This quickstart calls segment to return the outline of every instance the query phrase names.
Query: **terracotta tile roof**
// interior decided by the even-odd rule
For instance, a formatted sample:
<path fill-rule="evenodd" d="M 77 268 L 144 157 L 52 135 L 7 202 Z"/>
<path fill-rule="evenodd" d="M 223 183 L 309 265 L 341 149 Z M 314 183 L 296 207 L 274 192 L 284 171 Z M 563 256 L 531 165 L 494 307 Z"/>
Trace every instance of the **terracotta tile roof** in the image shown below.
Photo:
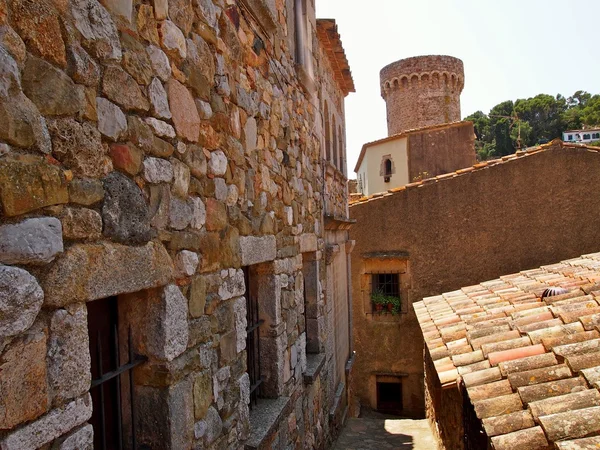
<path fill-rule="evenodd" d="M 494 449 L 501 450 L 517 448 L 540 449 L 552 448 L 565 449 L 598 448 L 600 429 L 600 252 L 505 276 L 429 298 L 413 305 L 426 343 L 442 387 L 447 388 L 463 384 Z M 558 295 L 542 298 L 543 291 L 552 288 L 564 288 Z"/>
<path fill-rule="evenodd" d="M 434 125 L 430 125 L 418 128 L 406 130 L 402 132 L 374 141 L 366 143 L 363 146 L 357 162 L 355 166 L 354 172 L 358 172 L 367 150 L 371 146 L 407 137 L 408 135 L 428 131 L 442 130 L 472 124 L 470 121 L 457 121 L 448 123 Z"/>
<path fill-rule="evenodd" d="M 348 61 L 346 57 L 344 49 L 342 45 L 341 38 L 338 32 L 337 25 L 334 19 L 316 19 L 317 36 L 323 47 L 333 69 L 335 78 L 344 94 L 345 95 L 351 92 L 355 92 L 355 87 Z"/>
<path fill-rule="evenodd" d="M 600 147 L 588 146 L 582 144 L 566 143 L 559 139 L 555 139 L 549 143 L 519 151 L 511 155 L 504 156 L 498 159 L 490 160 L 478 163 L 473 166 L 427 179 L 391 189 L 387 191 L 373 194 L 369 196 L 355 197 L 349 199 L 350 206 L 360 205 L 373 200 L 386 197 L 392 194 L 403 191 L 407 189 L 420 188 L 428 184 L 432 184 L 477 172 L 477 171 L 495 167 L 499 165 L 508 163 L 543 152 L 555 147 L 584 149 L 596 153 L 600 153 Z M 600 274 L 598 276 L 600 281 Z"/>

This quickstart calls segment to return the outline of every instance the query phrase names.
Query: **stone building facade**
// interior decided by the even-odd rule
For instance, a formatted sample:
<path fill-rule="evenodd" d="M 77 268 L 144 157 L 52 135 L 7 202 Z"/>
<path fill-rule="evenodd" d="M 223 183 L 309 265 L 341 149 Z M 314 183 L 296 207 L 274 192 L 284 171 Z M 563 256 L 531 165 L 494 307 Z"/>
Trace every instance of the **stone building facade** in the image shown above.
<path fill-rule="evenodd" d="M 324 448 L 345 417 L 352 358 L 349 336 L 349 255 L 347 190 L 344 164 L 344 98 L 354 87 L 334 22 L 315 20 L 314 2 L 299 0 L 84 0 L 44 1 L 0 0 L 0 446 L 3 450 L 44 448 L 83 449 L 109 447 L 160 449 Z M 327 130 L 336 137 L 337 159 L 326 152 Z"/>
<path fill-rule="evenodd" d="M 449 56 L 430 55 L 409 58 L 397 61 L 383 68 L 380 73 L 381 94 L 386 102 L 387 112 L 388 134 L 390 136 L 412 129 L 452 122 L 461 121 L 460 100 L 460 95 L 464 87 L 464 68 L 463 63 L 460 59 Z"/>
<path fill-rule="evenodd" d="M 426 411 L 424 376 L 423 339 L 412 304 L 426 297 L 516 272 L 595 251 L 600 235 L 597 222 L 600 215 L 600 202 L 593 188 L 600 180 L 600 153 L 593 147 L 588 148 L 555 141 L 550 144 L 418 182 L 358 200 L 350 205 L 350 217 L 356 221 L 349 234 L 356 243 L 352 256 L 353 337 L 356 356 L 353 377 L 353 392 L 363 407 L 392 411 L 408 416 L 423 417 Z M 428 397 L 427 408 L 432 417 L 434 405 L 442 405 L 436 416 L 446 418 L 434 428 L 449 442 L 447 448 L 460 448 L 450 443 L 461 439 L 460 395 L 454 390 L 444 389 L 435 403 Z M 391 286 L 401 298 L 400 314 L 377 312 L 370 299 L 374 288 Z"/>

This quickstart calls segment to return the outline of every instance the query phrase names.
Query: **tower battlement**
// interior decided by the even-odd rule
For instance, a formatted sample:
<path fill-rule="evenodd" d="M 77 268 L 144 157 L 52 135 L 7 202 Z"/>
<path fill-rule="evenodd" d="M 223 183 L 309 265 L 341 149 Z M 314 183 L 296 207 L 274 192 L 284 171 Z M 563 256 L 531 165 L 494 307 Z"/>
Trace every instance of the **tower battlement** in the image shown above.
<path fill-rule="evenodd" d="M 460 120 L 460 95 L 464 87 L 464 68 L 462 60 L 449 56 L 431 55 L 414 57 L 397 61 L 384 67 L 380 72 L 381 94 L 386 102 L 387 108 L 388 135 L 393 135 L 411 129 L 453 122 Z"/>

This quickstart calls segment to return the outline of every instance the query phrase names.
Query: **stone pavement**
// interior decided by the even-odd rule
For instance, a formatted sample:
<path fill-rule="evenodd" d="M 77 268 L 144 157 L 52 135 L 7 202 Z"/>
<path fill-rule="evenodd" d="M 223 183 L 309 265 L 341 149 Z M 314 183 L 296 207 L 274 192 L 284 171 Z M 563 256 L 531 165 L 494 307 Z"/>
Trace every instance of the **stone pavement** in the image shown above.
<path fill-rule="evenodd" d="M 366 450 L 370 449 L 383 450 L 401 449 L 406 450 L 437 450 L 438 448 L 426 419 L 421 420 L 405 419 L 361 418 L 349 418 L 341 434 L 332 450 Z"/>

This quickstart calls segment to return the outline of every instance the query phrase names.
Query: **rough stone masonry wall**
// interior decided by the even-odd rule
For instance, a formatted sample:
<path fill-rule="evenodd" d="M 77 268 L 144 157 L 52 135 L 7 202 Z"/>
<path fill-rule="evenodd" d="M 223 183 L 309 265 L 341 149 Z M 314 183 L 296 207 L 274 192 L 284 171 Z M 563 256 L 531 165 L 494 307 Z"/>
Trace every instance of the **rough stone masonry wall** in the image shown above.
<path fill-rule="evenodd" d="M 86 449 L 92 446 L 89 349 L 86 302 L 118 295 L 119 321 L 132 329 L 134 350 L 149 360 L 134 372 L 135 394 L 138 399 L 137 442 L 152 448 L 241 448 L 249 435 L 248 382 L 245 346 L 246 326 L 243 266 L 268 261 L 277 322 L 265 334 L 274 338 L 284 356 L 273 365 L 278 381 L 275 394 L 292 398 L 292 404 L 274 430 L 273 448 L 321 447 L 329 440 L 327 414 L 331 401 L 319 386 L 328 384 L 326 368 L 310 389 L 303 387 L 301 374 L 305 367 L 301 251 L 322 251 L 323 176 L 320 148 L 321 136 L 312 134 L 320 102 L 305 94 L 297 80 L 286 27 L 290 12 L 280 0 L 271 5 L 277 27 L 271 39 L 256 46 L 255 23 L 247 22 L 236 2 L 221 0 L 40 0 L 0 0 L 0 448 L 5 449 L 43 448 Z M 320 83 L 334 83 L 325 63 L 315 78 Z M 347 198 L 336 194 L 332 209 L 344 211 Z M 333 191 L 346 193 L 344 179 Z"/>
<path fill-rule="evenodd" d="M 460 107 L 460 95 L 464 86 L 464 68 L 461 60 L 453 57 L 432 55 L 409 58 L 397 61 L 383 68 L 380 73 L 381 91 L 382 96 L 386 102 L 387 111 L 388 137 L 408 130 L 446 123 L 455 122 L 461 120 Z"/>
<path fill-rule="evenodd" d="M 411 406 L 424 412 L 423 375 L 423 346 L 422 335 L 411 304 L 423 298 L 508 274 L 588 253 L 598 251 L 600 202 L 594 188 L 600 181 L 600 154 L 583 148 L 567 148 L 554 144 L 551 148 L 490 167 L 464 173 L 456 177 L 409 188 L 391 195 L 350 206 L 350 216 L 358 221 L 350 231 L 350 238 L 357 242 L 352 257 L 353 336 L 357 355 L 353 375 L 356 395 L 362 400 L 369 400 L 368 379 L 373 370 L 406 373 L 409 379 L 419 379 L 422 386 L 410 385 Z M 406 252 L 411 275 L 408 313 L 400 316 L 400 323 L 385 324 L 367 320 L 360 303 L 369 292 L 363 292 L 360 282 L 364 266 L 361 254 L 387 251 Z M 447 416 L 441 415 L 435 420 L 445 420 Z"/>

